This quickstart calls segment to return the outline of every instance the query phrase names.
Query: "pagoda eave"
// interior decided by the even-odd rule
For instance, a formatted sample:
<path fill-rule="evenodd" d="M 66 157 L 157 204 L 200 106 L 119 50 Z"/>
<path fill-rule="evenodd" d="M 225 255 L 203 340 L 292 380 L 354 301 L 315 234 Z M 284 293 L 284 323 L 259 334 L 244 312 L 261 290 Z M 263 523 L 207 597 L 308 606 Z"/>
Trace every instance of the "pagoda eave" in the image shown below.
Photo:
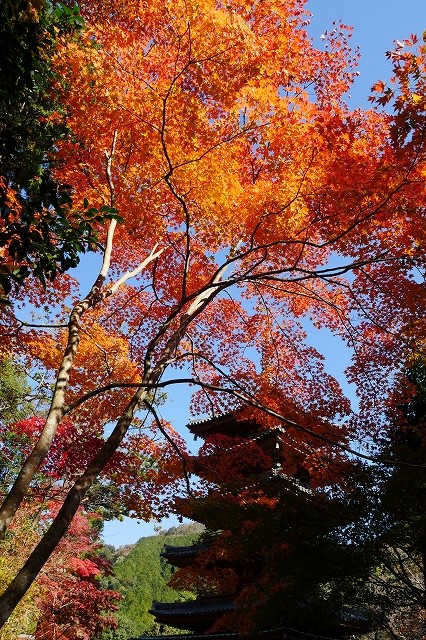
<path fill-rule="evenodd" d="M 163 624 L 184 630 L 193 631 L 197 633 L 204 633 L 224 614 L 229 613 L 235 610 L 235 605 L 229 597 L 224 596 L 216 597 L 205 597 L 190 601 L 177 603 L 160 603 L 156 602 L 150 612 L 155 618 L 157 623 Z"/>

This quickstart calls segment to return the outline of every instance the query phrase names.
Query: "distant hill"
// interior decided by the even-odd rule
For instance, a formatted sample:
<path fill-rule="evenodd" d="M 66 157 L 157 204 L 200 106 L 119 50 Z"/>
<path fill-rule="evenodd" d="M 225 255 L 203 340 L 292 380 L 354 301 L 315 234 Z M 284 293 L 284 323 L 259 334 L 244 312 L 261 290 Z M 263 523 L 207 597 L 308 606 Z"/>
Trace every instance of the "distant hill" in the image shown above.
<path fill-rule="evenodd" d="M 191 523 L 178 526 L 154 536 L 142 538 L 135 544 L 126 546 L 110 552 L 113 559 L 113 575 L 109 577 L 106 586 L 119 591 L 124 595 L 117 616 L 120 625 L 117 630 L 107 632 L 102 636 L 102 640 L 125 640 L 145 634 L 156 634 L 159 630 L 155 626 L 154 619 L 148 612 L 154 601 L 173 602 L 171 601 L 192 599 L 192 594 L 185 592 L 177 592 L 171 589 L 167 585 L 172 573 L 171 567 L 159 556 L 165 544 L 183 546 L 192 544 L 203 531 L 203 526 L 196 523 Z"/>
<path fill-rule="evenodd" d="M 165 531 L 160 531 L 160 534 L 166 536 L 164 537 L 172 536 L 193 535 L 198 536 L 204 532 L 205 527 L 201 523 L 193 522 L 182 524 L 172 527 Z"/>

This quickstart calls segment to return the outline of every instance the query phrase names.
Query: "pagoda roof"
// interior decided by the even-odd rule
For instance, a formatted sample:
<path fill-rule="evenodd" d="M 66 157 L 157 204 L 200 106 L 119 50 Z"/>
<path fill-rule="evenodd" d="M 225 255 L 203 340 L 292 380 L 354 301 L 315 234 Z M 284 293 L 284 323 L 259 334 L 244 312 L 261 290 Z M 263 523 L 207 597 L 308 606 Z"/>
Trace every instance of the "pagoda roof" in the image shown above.
<path fill-rule="evenodd" d="M 212 435 L 217 434 L 237 436 L 238 435 L 244 436 L 258 431 L 260 427 L 258 423 L 251 419 L 238 419 L 238 415 L 241 411 L 233 411 L 228 413 L 215 416 L 207 417 L 203 419 L 190 421 L 187 426 L 189 430 L 196 438 L 201 437 L 204 439 Z"/>
<path fill-rule="evenodd" d="M 161 553 L 162 557 L 170 556 L 170 555 L 183 557 L 187 556 L 191 556 L 200 551 L 208 548 L 208 545 L 202 544 L 197 544 L 185 546 L 177 546 L 169 545 L 165 544 Z"/>
<path fill-rule="evenodd" d="M 219 596 L 218 595 L 201 597 L 188 602 L 164 603 L 154 602 L 153 607 L 149 612 L 155 617 L 156 622 L 166 624 L 184 630 L 192 630 L 198 633 L 206 632 L 222 615 L 234 611 L 236 607 L 231 598 L 227 596 Z"/>
<path fill-rule="evenodd" d="M 156 616 L 159 614 L 167 616 L 172 615 L 186 616 L 191 617 L 200 614 L 204 615 L 209 614 L 221 614 L 235 610 L 235 605 L 230 597 L 221 596 L 219 597 L 209 597 L 197 599 L 184 602 L 170 603 L 165 603 L 155 602 L 152 611 Z"/>
<path fill-rule="evenodd" d="M 181 568 L 187 565 L 193 561 L 195 556 L 200 552 L 208 548 L 208 545 L 204 544 L 196 544 L 188 546 L 180 546 L 164 545 L 163 549 L 160 555 L 173 565 Z"/>
<path fill-rule="evenodd" d="M 232 437 L 232 442 L 227 443 L 220 442 L 219 450 L 236 450 L 241 447 L 244 447 L 249 442 L 258 444 L 261 449 L 273 459 L 277 456 L 277 452 L 284 446 L 283 436 L 285 433 L 285 429 L 279 426 L 272 428 L 260 429 L 258 425 L 257 431 L 249 433 L 243 431 L 240 433 L 225 434 Z M 196 455 L 192 457 L 194 463 L 194 467 L 196 474 L 202 467 L 202 463 L 198 463 L 200 456 Z M 202 458 L 209 458 L 212 454 L 210 453 Z M 221 435 L 224 435 L 221 431 Z"/>
<path fill-rule="evenodd" d="M 291 490 L 295 493 L 303 493 L 312 496 L 313 492 L 310 486 L 306 484 L 302 481 L 295 477 L 287 475 L 283 471 L 280 466 L 276 466 L 275 468 L 270 471 L 267 477 L 271 480 L 275 478 L 285 481 L 286 485 L 286 490 Z"/>

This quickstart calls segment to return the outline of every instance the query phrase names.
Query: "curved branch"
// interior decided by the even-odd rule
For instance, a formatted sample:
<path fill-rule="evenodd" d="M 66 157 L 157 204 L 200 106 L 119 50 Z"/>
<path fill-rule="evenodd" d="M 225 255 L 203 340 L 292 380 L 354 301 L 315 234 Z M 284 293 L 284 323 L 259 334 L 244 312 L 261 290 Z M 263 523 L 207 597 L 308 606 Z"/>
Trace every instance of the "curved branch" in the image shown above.
<path fill-rule="evenodd" d="M 145 405 L 153 416 L 156 423 L 157 427 L 164 437 L 169 443 L 175 451 L 181 460 L 182 464 L 183 472 L 188 495 L 194 497 L 190 484 L 189 475 L 187 468 L 187 460 L 184 455 L 180 450 L 178 446 L 171 436 L 167 432 L 163 426 L 160 418 L 154 406 L 145 398 L 144 403 Z"/>
<path fill-rule="evenodd" d="M 90 399 L 109 390 L 119 388 L 143 388 L 149 390 L 164 388 L 176 384 L 184 384 L 197 386 L 211 391 L 229 394 L 237 398 L 246 404 L 280 420 L 287 425 L 310 436 L 340 449 L 357 457 L 376 463 L 391 467 L 402 467 L 426 469 L 426 465 L 417 464 L 396 460 L 392 460 L 360 452 L 348 446 L 338 442 L 324 435 L 319 434 L 305 426 L 286 417 L 282 414 L 271 409 L 251 395 L 246 392 L 238 391 L 234 388 L 229 388 L 211 384 L 191 377 L 192 378 L 177 378 L 159 382 L 154 384 L 150 383 L 112 383 L 99 388 L 88 393 L 83 396 L 67 408 L 66 413 L 68 413 Z M 223 376 L 229 379 L 231 384 L 238 385 L 238 383 L 217 367 L 214 368 Z M 197 357 L 206 359 L 202 354 L 197 354 Z"/>
<path fill-rule="evenodd" d="M 31 482 L 48 453 L 59 424 L 66 411 L 65 398 L 71 372 L 79 345 L 81 332 L 80 321 L 85 312 L 94 307 L 101 301 L 115 293 L 119 286 L 136 272 L 138 273 L 161 254 L 162 250 L 156 252 L 157 244 L 153 249 L 150 254 L 134 272 L 127 273 L 114 284 L 105 292 L 101 291 L 110 267 L 113 239 L 116 226 L 116 220 L 111 220 L 108 230 L 106 246 L 101 269 L 87 296 L 76 304 L 72 310 L 69 317 L 67 343 L 58 372 L 52 399 L 43 429 L 31 452 L 23 464 L 14 483 L 0 508 L 0 540 L 4 535 L 8 526 L 23 500 Z M 111 204 L 115 203 L 115 195 L 111 172 L 111 166 L 117 138 L 117 132 L 115 130 L 110 152 L 104 152 L 107 159 L 106 169 L 107 179 L 111 194 Z"/>

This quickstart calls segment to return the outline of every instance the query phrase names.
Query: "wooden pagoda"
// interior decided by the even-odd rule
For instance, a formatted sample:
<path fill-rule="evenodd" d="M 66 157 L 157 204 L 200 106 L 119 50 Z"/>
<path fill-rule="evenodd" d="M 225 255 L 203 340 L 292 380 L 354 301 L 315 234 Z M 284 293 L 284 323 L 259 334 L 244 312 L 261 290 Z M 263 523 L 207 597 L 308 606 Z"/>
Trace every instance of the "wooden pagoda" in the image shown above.
<path fill-rule="evenodd" d="M 285 454 L 284 430 L 279 427 L 272 429 L 264 429 L 253 420 L 243 420 L 233 413 L 191 423 L 187 426 L 196 439 L 201 438 L 214 444 L 216 439 L 221 444 L 220 436 L 235 439 L 235 446 L 244 446 L 244 442 L 255 442 L 269 457 L 272 462 L 271 468 L 262 472 L 258 482 L 280 482 L 284 489 L 298 495 L 303 499 L 308 499 L 312 493 L 309 487 L 309 477 L 302 467 L 290 477 L 283 472 L 281 463 Z M 240 637 L 235 631 L 222 626 L 219 633 L 210 631 L 224 618 L 236 609 L 235 601 L 239 591 L 234 587 L 227 593 L 198 593 L 196 599 L 188 602 L 164 603 L 155 602 L 150 612 L 158 624 L 181 630 L 179 640 L 215 640 Z M 357 634 L 366 632 L 366 621 L 354 613 L 352 620 L 347 620 L 339 628 L 333 629 L 331 635 L 318 635 L 282 626 L 257 633 L 253 638 L 268 640 L 334 640 L 338 638 L 353 638 Z M 165 546 L 162 555 L 174 568 L 180 569 L 193 565 L 198 555 L 206 549 L 205 543 L 186 547 Z M 209 467 L 205 460 L 196 457 L 193 461 L 193 469 L 198 476 L 209 479 Z M 226 522 L 217 522 L 217 529 L 226 529 Z M 247 577 L 242 573 L 239 587 L 243 587 Z M 201 510 L 197 514 L 197 520 L 204 524 Z M 188 516 L 184 502 L 182 502 L 182 515 Z M 253 580 L 253 573 L 249 579 Z"/>

